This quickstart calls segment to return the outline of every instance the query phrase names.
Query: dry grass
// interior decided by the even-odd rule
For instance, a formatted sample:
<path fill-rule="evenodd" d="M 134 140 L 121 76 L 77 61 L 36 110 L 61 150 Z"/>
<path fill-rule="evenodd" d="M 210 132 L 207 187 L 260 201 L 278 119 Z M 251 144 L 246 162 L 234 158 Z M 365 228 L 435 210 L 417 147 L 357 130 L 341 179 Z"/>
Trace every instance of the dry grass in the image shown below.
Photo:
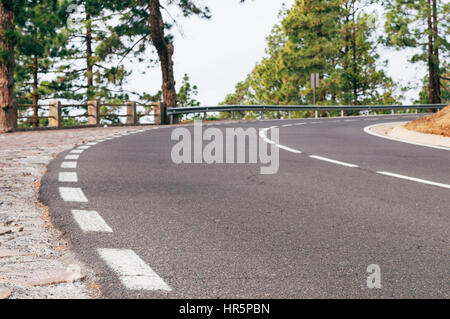
<path fill-rule="evenodd" d="M 415 131 L 423 133 L 434 134 L 443 136 L 450 137 L 450 105 L 445 108 L 439 112 L 427 117 L 416 120 L 412 122 L 406 124 L 405 126 L 408 130 Z"/>

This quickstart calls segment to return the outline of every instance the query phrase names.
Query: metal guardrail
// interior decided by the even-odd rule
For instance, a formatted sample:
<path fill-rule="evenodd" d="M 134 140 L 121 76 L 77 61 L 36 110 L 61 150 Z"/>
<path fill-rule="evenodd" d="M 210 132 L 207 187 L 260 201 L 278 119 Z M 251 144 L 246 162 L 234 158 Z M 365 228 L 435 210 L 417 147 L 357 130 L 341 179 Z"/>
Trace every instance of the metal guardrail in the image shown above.
<path fill-rule="evenodd" d="M 167 108 L 167 115 L 176 115 L 198 113 L 221 112 L 248 111 L 285 111 L 289 112 L 296 111 L 347 111 L 352 110 L 359 111 L 383 110 L 418 109 L 441 109 L 447 106 L 447 104 L 417 104 L 415 105 L 353 105 L 321 106 L 317 105 L 313 106 L 307 105 L 287 106 L 265 105 L 235 105 L 213 106 L 190 107 L 184 108 Z"/>

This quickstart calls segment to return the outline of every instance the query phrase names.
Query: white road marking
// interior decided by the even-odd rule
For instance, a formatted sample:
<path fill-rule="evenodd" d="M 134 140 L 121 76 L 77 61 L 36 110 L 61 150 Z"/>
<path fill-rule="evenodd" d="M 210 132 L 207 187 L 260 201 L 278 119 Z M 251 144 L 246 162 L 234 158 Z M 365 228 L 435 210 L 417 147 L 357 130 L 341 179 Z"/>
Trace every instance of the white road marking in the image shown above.
<path fill-rule="evenodd" d="M 315 159 L 323 161 L 328 162 L 339 165 L 354 168 L 358 168 L 359 166 L 354 164 L 343 162 L 327 158 L 315 155 L 311 155 L 308 157 Z"/>
<path fill-rule="evenodd" d="M 70 153 L 75 154 L 80 154 L 84 152 L 84 150 L 76 149 L 71 151 L 70 152 Z"/>
<path fill-rule="evenodd" d="M 66 161 L 61 163 L 61 168 L 69 169 L 73 169 L 77 168 L 77 162 L 75 161 Z"/>
<path fill-rule="evenodd" d="M 388 172 L 380 171 L 379 171 L 376 173 L 383 175 L 393 177 L 410 181 L 412 181 L 424 184 L 440 187 L 450 189 L 450 185 L 441 183 L 438 183 L 430 181 L 412 177 L 406 176 Z"/>
<path fill-rule="evenodd" d="M 112 233 L 113 231 L 107 224 L 101 216 L 95 211 L 76 210 L 72 210 L 72 214 L 75 220 L 83 232 L 105 232 Z"/>
<path fill-rule="evenodd" d="M 294 125 L 292 124 L 284 124 L 286 125 L 282 125 L 282 127 L 291 127 Z"/>
<path fill-rule="evenodd" d="M 86 145 L 91 146 L 97 145 L 99 143 L 97 142 L 89 142 L 91 143 L 87 143 Z"/>
<path fill-rule="evenodd" d="M 120 276 L 120 279 L 126 288 L 133 290 L 156 290 L 171 291 L 170 287 L 132 250 L 120 249 L 98 249 L 98 252 L 101 257 L 108 265 L 112 269 Z"/>
<path fill-rule="evenodd" d="M 391 123 L 387 123 L 377 124 L 365 127 L 364 130 L 365 133 L 378 137 L 387 139 L 399 142 L 401 142 L 414 145 L 427 147 L 444 150 L 450 151 L 450 148 L 449 148 L 442 146 L 438 146 L 413 142 L 411 141 L 401 139 L 393 137 L 387 136 L 383 134 L 376 133 L 370 129 L 372 129 L 372 128 L 380 125 L 384 125 L 396 123 L 400 123 L 398 122 L 393 122 Z M 404 122 L 399 122 L 402 123 Z"/>
<path fill-rule="evenodd" d="M 358 120 L 356 119 L 353 119 L 349 120 L 344 120 L 344 122 L 352 122 L 359 121 L 359 118 Z"/>
<path fill-rule="evenodd" d="M 60 195 L 65 202 L 88 202 L 88 200 L 84 194 L 81 188 L 61 187 L 59 187 L 59 189 Z"/>
<path fill-rule="evenodd" d="M 301 154 L 302 152 L 298 150 L 285 146 L 277 144 L 276 145 L 277 147 L 284 150 L 297 154 Z"/>
<path fill-rule="evenodd" d="M 66 160 L 78 160 L 80 156 L 81 155 L 70 155 L 70 154 L 66 156 L 65 159 Z"/>
<path fill-rule="evenodd" d="M 78 182 L 77 172 L 60 172 L 59 175 L 59 182 Z"/>
<path fill-rule="evenodd" d="M 80 146 L 76 148 L 80 150 L 85 150 L 90 148 L 90 146 Z"/>

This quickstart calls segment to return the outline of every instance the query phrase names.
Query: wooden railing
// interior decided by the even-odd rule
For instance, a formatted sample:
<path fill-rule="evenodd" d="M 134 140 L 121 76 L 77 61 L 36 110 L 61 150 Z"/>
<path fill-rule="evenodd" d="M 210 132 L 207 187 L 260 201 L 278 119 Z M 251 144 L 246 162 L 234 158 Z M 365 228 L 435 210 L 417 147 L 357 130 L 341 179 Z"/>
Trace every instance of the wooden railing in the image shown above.
<path fill-rule="evenodd" d="M 140 103 L 134 101 L 130 101 L 123 103 L 103 103 L 97 100 L 82 104 L 63 104 L 59 101 L 55 100 L 47 104 L 34 105 L 30 104 L 18 104 L 18 113 L 17 117 L 19 129 L 30 128 L 52 128 L 75 127 L 114 125 L 162 124 L 165 121 L 161 114 L 165 115 L 163 103 L 157 102 L 152 104 Z M 142 118 L 149 117 L 145 123 L 142 123 Z M 67 119 L 80 119 L 77 121 L 70 121 Z M 32 109 L 34 114 L 30 115 Z"/>

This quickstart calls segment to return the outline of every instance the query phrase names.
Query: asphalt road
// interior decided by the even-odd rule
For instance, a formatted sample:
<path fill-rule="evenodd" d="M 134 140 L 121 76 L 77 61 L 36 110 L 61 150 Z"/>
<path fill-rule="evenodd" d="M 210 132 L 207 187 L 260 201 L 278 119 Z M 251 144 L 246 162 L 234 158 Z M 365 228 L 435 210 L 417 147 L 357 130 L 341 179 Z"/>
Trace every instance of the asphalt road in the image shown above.
<path fill-rule="evenodd" d="M 384 171 L 448 185 L 450 181 L 450 152 L 383 139 L 364 133 L 364 127 L 381 122 L 391 122 L 412 117 L 393 116 L 374 119 L 367 118 L 272 121 L 218 125 L 221 130 L 230 127 L 280 128 L 280 144 L 303 151 L 301 155 L 280 149 L 280 168 L 276 175 L 260 175 L 260 164 L 174 164 L 171 159 L 171 149 L 175 143 L 170 140 L 173 128 L 160 128 L 101 142 L 80 153 L 76 169 L 78 183 L 58 182 L 61 164 L 69 152 L 60 154 L 50 165 L 41 185 L 41 200 L 48 205 L 57 226 L 63 229 L 78 257 L 97 272 L 103 294 L 108 298 L 400 298 L 449 297 L 450 279 L 449 237 L 450 227 L 450 189 L 378 174 Z M 120 276 L 126 271 L 101 257 L 98 249 L 119 249 L 133 251 L 171 290 L 129 290 Z M 83 232 L 71 213 L 74 209 L 98 212 L 112 232 Z M 64 201 L 58 192 L 61 186 L 80 187 L 88 201 L 79 203 Z M 367 267 L 372 264 L 379 265 L 381 272 L 381 289 L 368 289 L 367 284 Z M 315 159 L 311 154 L 353 164 L 359 167 L 348 167 Z"/>

